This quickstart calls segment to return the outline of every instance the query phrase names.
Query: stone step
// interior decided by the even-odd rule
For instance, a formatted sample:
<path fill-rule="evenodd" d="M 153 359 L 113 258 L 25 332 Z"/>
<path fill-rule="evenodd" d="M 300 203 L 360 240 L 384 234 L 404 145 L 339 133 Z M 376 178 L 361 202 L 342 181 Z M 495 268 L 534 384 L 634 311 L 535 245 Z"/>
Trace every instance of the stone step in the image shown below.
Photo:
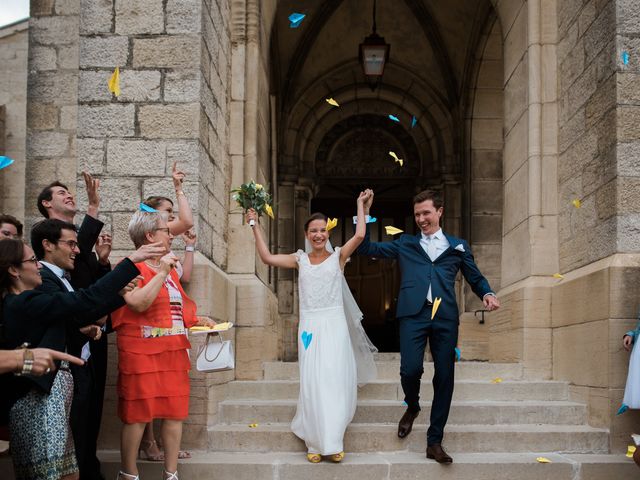
<path fill-rule="evenodd" d="M 376 480 L 432 478 L 442 480 L 612 480 L 629 480 L 638 478 L 638 467 L 621 453 L 615 455 L 591 454 L 560 454 L 531 451 L 527 453 L 459 453 L 454 456 L 454 464 L 445 467 L 425 458 L 422 452 L 409 452 L 348 453 L 342 463 L 336 464 L 325 461 L 316 465 L 309 464 L 302 453 L 285 452 L 261 453 L 192 452 L 192 459 L 180 461 L 179 468 L 180 480 L 298 480 L 302 478 L 313 480 Z M 120 466 L 120 456 L 118 451 L 100 451 L 99 455 L 102 466 L 102 472 L 107 479 L 115 479 Z M 162 463 L 138 462 L 141 479 L 162 479 Z M 4 456 L 0 461 L 3 480 L 14 480 L 10 459 Z M 552 463 L 542 464 L 535 459 L 541 456 L 548 458 Z"/>
<path fill-rule="evenodd" d="M 334 464 L 326 461 L 312 466 L 301 453 L 206 453 L 194 452 L 193 459 L 179 463 L 180 480 L 214 479 L 219 480 L 298 480 L 302 478 L 310 480 L 363 480 L 417 479 L 462 480 L 596 480 L 613 479 L 617 480 L 638 479 L 638 467 L 623 455 L 566 455 L 538 452 L 515 454 L 496 453 L 484 454 L 471 454 L 461 453 L 454 456 L 454 464 L 445 467 L 425 458 L 423 452 L 417 453 L 406 452 L 359 454 L 348 454 L 341 464 Z M 103 473 L 107 479 L 115 478 L 119 467 L 119 454 L 115 452 L 100 452 Z M 139 462 L 141 479 L 162 479 L 160 463 Z M 542 464 L 535 461 L 540 455 L 548 458 L 552 463 Z"/>
<path fill-rule="evenodd" d="M 578 425 L 447 425 L 444 444 L 447 451 L 476 453 L 493 452 L 507 452 L 514 453 L 536 451 L 549 451 L 571 453 L 608 453 L 609 443 L 607 430 Z M 305 451 L 305 444 L 291 432 L 289 423 L 258 424 L 254 429 L 246 424 L 213 425 L 208 428 L 209 450 L 219 452 L 228 451 L 265 452 Z M 381 424 L 350 424 L 345 435 L 345 452 L 389 452 L 407 450 L 416 452 L 423 451 L 426 447 L 426 426 L 420 425 L 416 426 L 408 438 L 399 439 L 397 435 L 397 425 Z"/>
<path fill-rule="evenodd" d="M 498 401 L 490 402 L 471 401 L 467 402 L 452 402 L 449 424 L 554 424 L 577 425 L 586 424 L 586 405 L 564 401 Z M 295 413 L 297 400 L 226 400 L 219 404 L 219 423 L 290 423 Z M 396 401 L 360 400 L 352 423 L 397 423 L 405 411 L 405 407 Z M 414 424 L 425 424 L 429 418 L 430 402 L 424 402 L 422 406 L 422 411 Z"/>
<path fill-rule="evenodd" d="M 568 386 L 567 382 L 549 381 L 504 381 L 500 383 L 493 383 L 489 381 L 463 381 L 456 382 L 453 401 L 551 401 L 568 400 Z M 262 381 L 233 381 L 228 384 L 228 399 L 254 399 L 263 400 L 286 399 L 297 399 L 299 391 L 299 382 L 292 380 L 264 380 Z M 362 400 L 396 400 L 400 402 L 404 401 L 404 395 L 399 381 L 375 381 L 358 389 L 358 397 Z M 432 401 L 433 391 L 429 381 L 422 381 L 421 399 L 425 401 Z"/>
<path fill-rule="evenodd" d="M 455 376 L 457 380 L 466 380 L 489 381 L 499 377 L 505 380 L 514 380 L 521 379 L 523 374 L 522 365 L 513 363 L 464 362 L 456 363 Z M 298 362 L 264 362 L 264 380 L 297 380 L 299 376 Z M 394 380 L 399 381 L 400 364 L 399 359 L 376 361 L 379 380 Z M 433 362 L 424 362 L 424 379 L 431 379 L 433 375 Z"/>

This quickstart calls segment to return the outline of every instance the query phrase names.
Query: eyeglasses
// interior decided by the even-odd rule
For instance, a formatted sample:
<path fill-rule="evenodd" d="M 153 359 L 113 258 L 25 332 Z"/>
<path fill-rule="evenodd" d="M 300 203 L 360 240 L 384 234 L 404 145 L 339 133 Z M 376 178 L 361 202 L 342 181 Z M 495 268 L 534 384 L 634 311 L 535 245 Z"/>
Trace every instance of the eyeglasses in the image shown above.
<path fill-rule="evenodd" d="M 164 231 L 168 236 L 170 233 L 170 229 L 168 227 L 165 227 L 161 228 L 155 228 L 154 231 Z"/>
<path fill-rule="evenodd" d="M 73 240 L 58 240 L 57 244 L 58 243 L 66 243 L 72 250 L 78 247 L 78 242 Z"/>
<path fill-rule="evenodd" d="M 27 259 L 21 261 L 21 263 L 31 262 L 35 265 L 39 264 L 38 263 L 38 260 L 34 254 L 33 256 Z"/>

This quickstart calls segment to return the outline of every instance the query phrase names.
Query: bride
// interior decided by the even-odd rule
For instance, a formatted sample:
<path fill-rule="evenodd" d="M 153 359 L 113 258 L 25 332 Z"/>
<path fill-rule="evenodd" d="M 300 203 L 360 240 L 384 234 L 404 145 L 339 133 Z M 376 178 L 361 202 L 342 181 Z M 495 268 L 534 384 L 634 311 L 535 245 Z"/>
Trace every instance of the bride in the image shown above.
<path fill-rule="evenodd" d="M 292 431 L 305 442 L 308 451 L 307 458 L 311 463 L 319 463 L 324 455 L 334 462 L 340 462 L 344 457 L 343 441 L 345 430 L 355 414 L 357 397 L 357 385 L 366 383 L 374 379 L 376 375 L 373 354 L 376 350 L 367 337 L 361 325 L 362 315 L 349 290 L 343 274 L 345 264 L 364 238 L 366 229 L 363 205 L 372 194 L 371 190 L 360 192 L 357 202 L 357 223 L 355 235 L 341 247 L 331 248 L 326 216 L 321 213 L 312 214 L 304 225 L 306 252 L 299 250 L 292 254 L 271 254 L 259 228 L 253 228 L 258 254 L 265 264 L 283 268 L 297 268 L 299 272 L 299 289 L 300 319 L 298 333 L 298 347 L 300 378 L 300 389 L 296 415 L 292 422 Z M 249 210 L 246 215 L 247 222 L 258 219 L 255 210 Z"/>

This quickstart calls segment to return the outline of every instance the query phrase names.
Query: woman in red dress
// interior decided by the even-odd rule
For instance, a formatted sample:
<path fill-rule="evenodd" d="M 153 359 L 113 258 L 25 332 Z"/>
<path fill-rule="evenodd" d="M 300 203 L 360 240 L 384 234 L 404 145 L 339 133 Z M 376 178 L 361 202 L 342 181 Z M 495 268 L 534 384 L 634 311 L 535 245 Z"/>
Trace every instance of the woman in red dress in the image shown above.
<path fill-rule="evenodd" d="M 125 480 L 138 480 L 138 472 L 136 463 L 138 450 L 146 424 L 156 418 L 164 419 L 161 434 L 165 451 L 164 460 L 164 479 L 178 480 L 177 467 L 183 420 L 188 416 L 190 360 L 188 354 L 190 344 L 186 334 L 188 328 L 198 323 L 195 304 L 185 293 L 174 269 L 177 259 L 173 253 L 137 264 L 143 279 L 134 290 L 124 296 L 127 305 L 112 314 L 112 324 L 116 332 L 119 356 L 118 367 L 118 414 L 123 422 L 121 445 L 122 468 L 118 478 Z M 172 237 L 166 222 L 166 215 L 159 213 L 136 212 L 129 224 L 128 232 L 136 248 L 147 243 L 161 242 L 169 252 Z"/>

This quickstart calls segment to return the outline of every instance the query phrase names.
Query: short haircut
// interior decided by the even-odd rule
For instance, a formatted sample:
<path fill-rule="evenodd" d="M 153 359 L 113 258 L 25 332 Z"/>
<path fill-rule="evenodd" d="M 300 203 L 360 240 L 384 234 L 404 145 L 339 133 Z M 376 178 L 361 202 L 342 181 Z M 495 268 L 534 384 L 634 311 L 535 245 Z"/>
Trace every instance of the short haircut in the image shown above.
<path fill-rule="evenodd" d="M 328 217 L 324 214 L 319 212 L 317 212 L 310 215 L 304 224 L 304 229 L 307 233 L 310 223 L 315 220 L 323 220 L 326 222 L 328 221 Z"/>
<path fill-rule="evenodd" d="M 60 239 L 62 234 L 62 230 L 70 230 L 74 232 L 78 232 L 74 224 L 57 219 L 46 219 L 34 225 L 31 231 L 31 244 L 35 254 L 39 260 L 44 258 L 44 252 L 43 241 L 47 240 L 52 243 L 57 243 Z"/>
<path fill-rule="evenodd" d="M 145 244 L 146 240 L 146 234 L 154 231 L 161 220 L 166 222 L 168 217 L 167 212 L 152 212 L 136 211 L 129 223 L 128 228 L 128 232 L 130 237 L 133 242 L 136 249 Z"/>
<path fill-rule="evenodd" d="M 23 225 L 18 219 L 11 215 L 7 214 L 0 214 L 0 225 L 5 224 L 10 224 L 15 226 L 19 237 L 22 237 L 23 231 Z"/>
<path fill-rule="evenodd" d="M 442 193 L 432 190 L 424 190 L 415 195 L 413 199 L 413 205 L 424 202 L 424 201 L 431 200 L 435 208 L 439 209 L 443 207 Z"/>
<path fill-rule="evenodd" d="M 149 196 L 143 203 L 152 208 L 157 209 L 159 209 L 158 208 L 162 202 L 166 201 L 170 203 L 173 208 L 173 201 L 169 198 L 162 196 Z"/>
<path fill-rule="evenodd" d="M 40 212 L 45 218 L 49 218 L 47 209 L 43 206 L 42 201 L 52 201 L 52 187 L 61 187 L 68 191 L 68 187 L 64 184 L 58 181 L 55 181 L 45 187 L 40 193 L 37 198 L 37 207 Z"/>

